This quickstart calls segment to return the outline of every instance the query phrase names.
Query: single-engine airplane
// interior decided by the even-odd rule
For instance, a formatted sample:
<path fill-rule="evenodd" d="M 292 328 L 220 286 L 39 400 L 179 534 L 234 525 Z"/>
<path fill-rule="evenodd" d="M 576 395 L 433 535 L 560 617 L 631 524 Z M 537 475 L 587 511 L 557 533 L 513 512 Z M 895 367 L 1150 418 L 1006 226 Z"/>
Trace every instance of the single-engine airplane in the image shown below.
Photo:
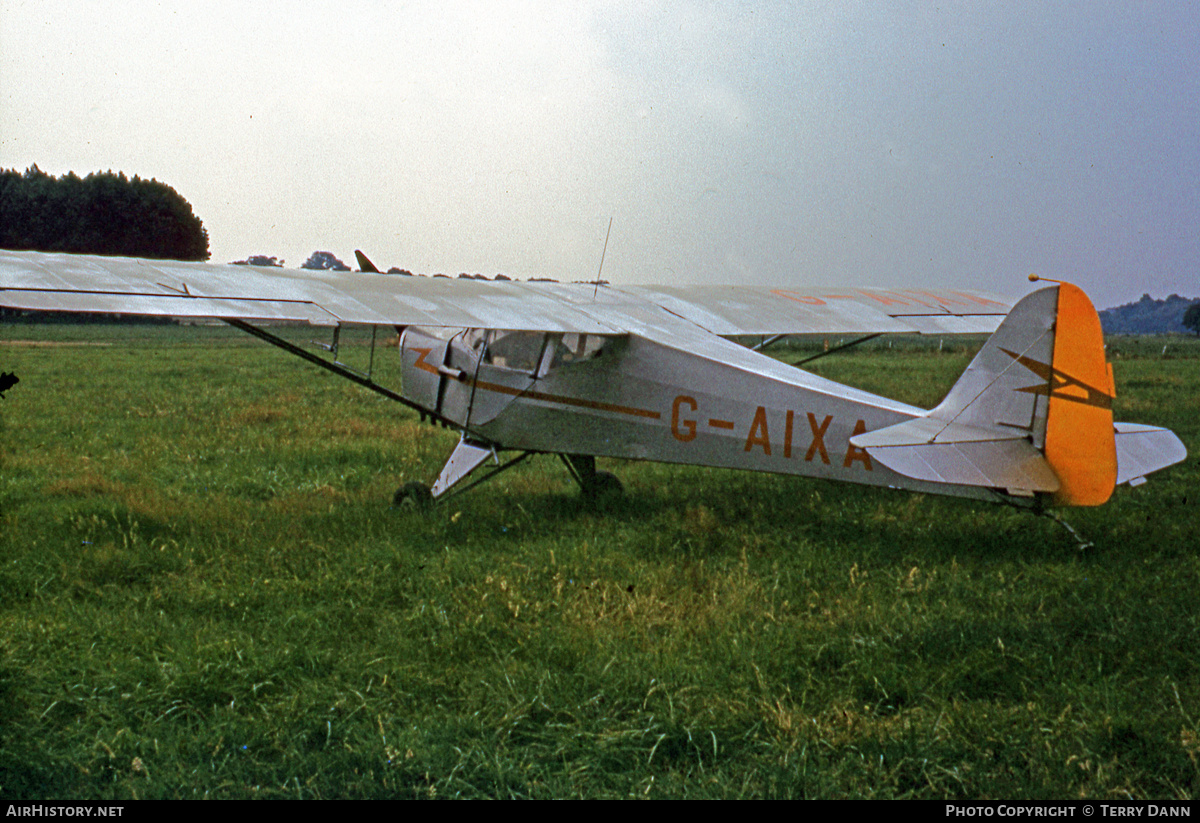
<path fill-rule="evenodd" d="M 1056 281 L 1016 302 L 974 291 L 929 289 L 625 286 L 392 276 L 91 256 L 0 251 L 0 306 L 16 309 L 218 318 L 421 412 L 422 417 L 456 430 L 461 438 L 432 487 L 411 483 L 398 490 L 395 502 L 423 505 L 478 484 L 535 453 L 556 453 L 588 498 L 619 491 L 619 480 L 596 469 L 595 457 L 614 457 L 792 474 L 1005 503 L 1031 509 L 1104 504 L 1119 484 L 1140 485 L 1149 474 L 1186 458 L 1184 444 L 1169 429 L 1112 421 L 1113 380 L 1096 311 L 1078 286 Z M 942 402 L 930 411 L 858 390 L 790 366 L 729 339 L 740 336 L 839 335 L 863 340 L 887 333 L 957 334 L 991 332 L 991 336 Z M 336 361 L 338 329 L 349 323 L 396 329 L 403 383 L 397 392 Z M 292 344 L 271 330 L 272 321 L 297 321 L 334 328 L 333 360 Z M 462 481 L 484 465 L 491 469 L 467 485 Z M 376 270 L 359 251 L 361 269 Z"/>

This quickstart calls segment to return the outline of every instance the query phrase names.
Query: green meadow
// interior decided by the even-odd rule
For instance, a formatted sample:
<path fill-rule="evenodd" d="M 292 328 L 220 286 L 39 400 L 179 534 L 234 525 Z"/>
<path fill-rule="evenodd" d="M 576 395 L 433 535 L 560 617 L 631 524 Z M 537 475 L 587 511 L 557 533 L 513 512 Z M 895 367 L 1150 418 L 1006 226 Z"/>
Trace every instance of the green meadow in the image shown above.
<path fill-rule="evenodd" d="M 433 479 L 456 439 L 408 410 L 228 328 L 9 325 L 0 329 L 0 368 L 21 378 L 0 402 L 0 798 L 743 798 L 1194 799 L 1200 792 L 1200 471 L 1195 455 L 1097 509 L 1065 511 L 1065 519 L 1095 545 L 1084 550 L 1057 522 L 1004 507 L 780 476 L 601 460 L 625 484 L 625 499 L 586 508 L 558 460 L 544 455 L 427 514 L 389 507 L 401 482 Z M 1200 455 L 1200 342 L 1178 338 L 1118 338 L 1109 342 L 1118 384 L 1117 419 L 1169 426 Z M 970 344 L 886 341 L 812 364 L 821 374 L 925 406 L 935 404 L 971 359 Z M 375 364 L 385 383 L 399 381 L 394 352 Z M 366 365 L 362 341 L 344 355 Z M 806 351 L 777 349 L 790 362 Z"/>

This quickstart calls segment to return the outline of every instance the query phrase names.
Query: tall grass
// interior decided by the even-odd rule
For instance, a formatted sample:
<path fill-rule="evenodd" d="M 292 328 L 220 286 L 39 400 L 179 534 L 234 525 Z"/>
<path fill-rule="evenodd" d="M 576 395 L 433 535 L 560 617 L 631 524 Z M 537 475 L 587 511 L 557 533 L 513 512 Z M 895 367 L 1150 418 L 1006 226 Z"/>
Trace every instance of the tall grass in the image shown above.
<path fill-rule="evenodd" d="M 1098 508 L 1066 514 L 1097 545 L 1084 552 L 1054 523 L 1005 508 L 758 474 L 610 462 L 628 490 L 625 501 L 601 510 L 585 509 L 557 461 L 542 457 L 426 516 L 389 508 L 390 493 L 401 481 L 433 477 L 455 439 L 390 403 L 223 329 L 55 329 L 6 329 L 3 334 L 77 345 L 0 346 L 0 368 L 22 377 L 0 406 L 0 795 L 5 798 L 288 797 L 677 797 L 1194 798 L 1200 788 L 1200 637 L 1195 458 Z M 1172 426 L 1195 454 L 1200 447 L 1200 350 L 1183 342 L 1165 360 L 1155 349 L 1116 358 L 1119 418 Z M 971 355 L 945 349 L 872 349 L 812 364 L 825 374 L 924 405 L 937 402 Z"/>

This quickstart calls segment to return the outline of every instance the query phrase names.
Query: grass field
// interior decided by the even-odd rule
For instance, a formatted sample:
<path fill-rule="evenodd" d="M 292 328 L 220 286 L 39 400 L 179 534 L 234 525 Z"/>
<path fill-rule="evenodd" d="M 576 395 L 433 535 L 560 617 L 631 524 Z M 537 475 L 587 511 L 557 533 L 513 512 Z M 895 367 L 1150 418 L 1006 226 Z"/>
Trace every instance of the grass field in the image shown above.
<path fill-rule="evenodd" d="M 627 499 L 600 512 L 584 508 L 558 461 L 544 456 L 428 515 L 388 508 L 391 493 L 404 479 L 430 480 L 453 445 L 454 435 L 417 422 L 415 414 L 228 329 L 9 326 L 0 330 L 0 369 L 21 376 L 0 407 L 0 798 L 674 797 L 1193 798 L 1200 794 L 1200 551 L 1196 457 L 1115 496 L 1108 506 L 1065 514 L 1096 546 L 1084 551 L 1054 522 L 1001 507 L 761 474 L 613 462 Z M 1170 426 L 1200 455 L 1200 344 L 1176 338 L 1112 341 L 1120 419 Z M 883 345 L 820 362 L 820 373 L 922 405 L 934 405 L 971 358 L 964 346 Z"/>

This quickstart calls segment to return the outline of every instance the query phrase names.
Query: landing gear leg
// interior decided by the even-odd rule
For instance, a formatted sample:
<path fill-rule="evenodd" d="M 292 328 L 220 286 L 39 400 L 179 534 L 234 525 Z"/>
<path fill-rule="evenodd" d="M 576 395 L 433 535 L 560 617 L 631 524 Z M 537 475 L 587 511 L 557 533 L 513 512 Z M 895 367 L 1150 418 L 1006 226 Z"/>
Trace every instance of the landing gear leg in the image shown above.
<path fill-rule="evenodd" d="M 608 472 L 596 471 L 594 455 L 559 455 L 574 479 L 580 486 L 582 497 L 589 503 L 601 503 L 620 498 L 624 494 L 623 486 L 616 476 Z"/>
<path fill-rule="evenodd" d="M 487 444 L 468 441 L 464 435 L 454 450 L 432 488 L 421 483 L 410 482 L 398 489 L 393 499 L 393 506 L 401 508 L 429 509 L 436 502 L 475 487 L 525 460 L 531 453 L 525 452 L 501 464 L 495 448 Z M 470 483 L 461 486 L 457 485 L 489 459 L 495 464 L 490 471 Z"/>

